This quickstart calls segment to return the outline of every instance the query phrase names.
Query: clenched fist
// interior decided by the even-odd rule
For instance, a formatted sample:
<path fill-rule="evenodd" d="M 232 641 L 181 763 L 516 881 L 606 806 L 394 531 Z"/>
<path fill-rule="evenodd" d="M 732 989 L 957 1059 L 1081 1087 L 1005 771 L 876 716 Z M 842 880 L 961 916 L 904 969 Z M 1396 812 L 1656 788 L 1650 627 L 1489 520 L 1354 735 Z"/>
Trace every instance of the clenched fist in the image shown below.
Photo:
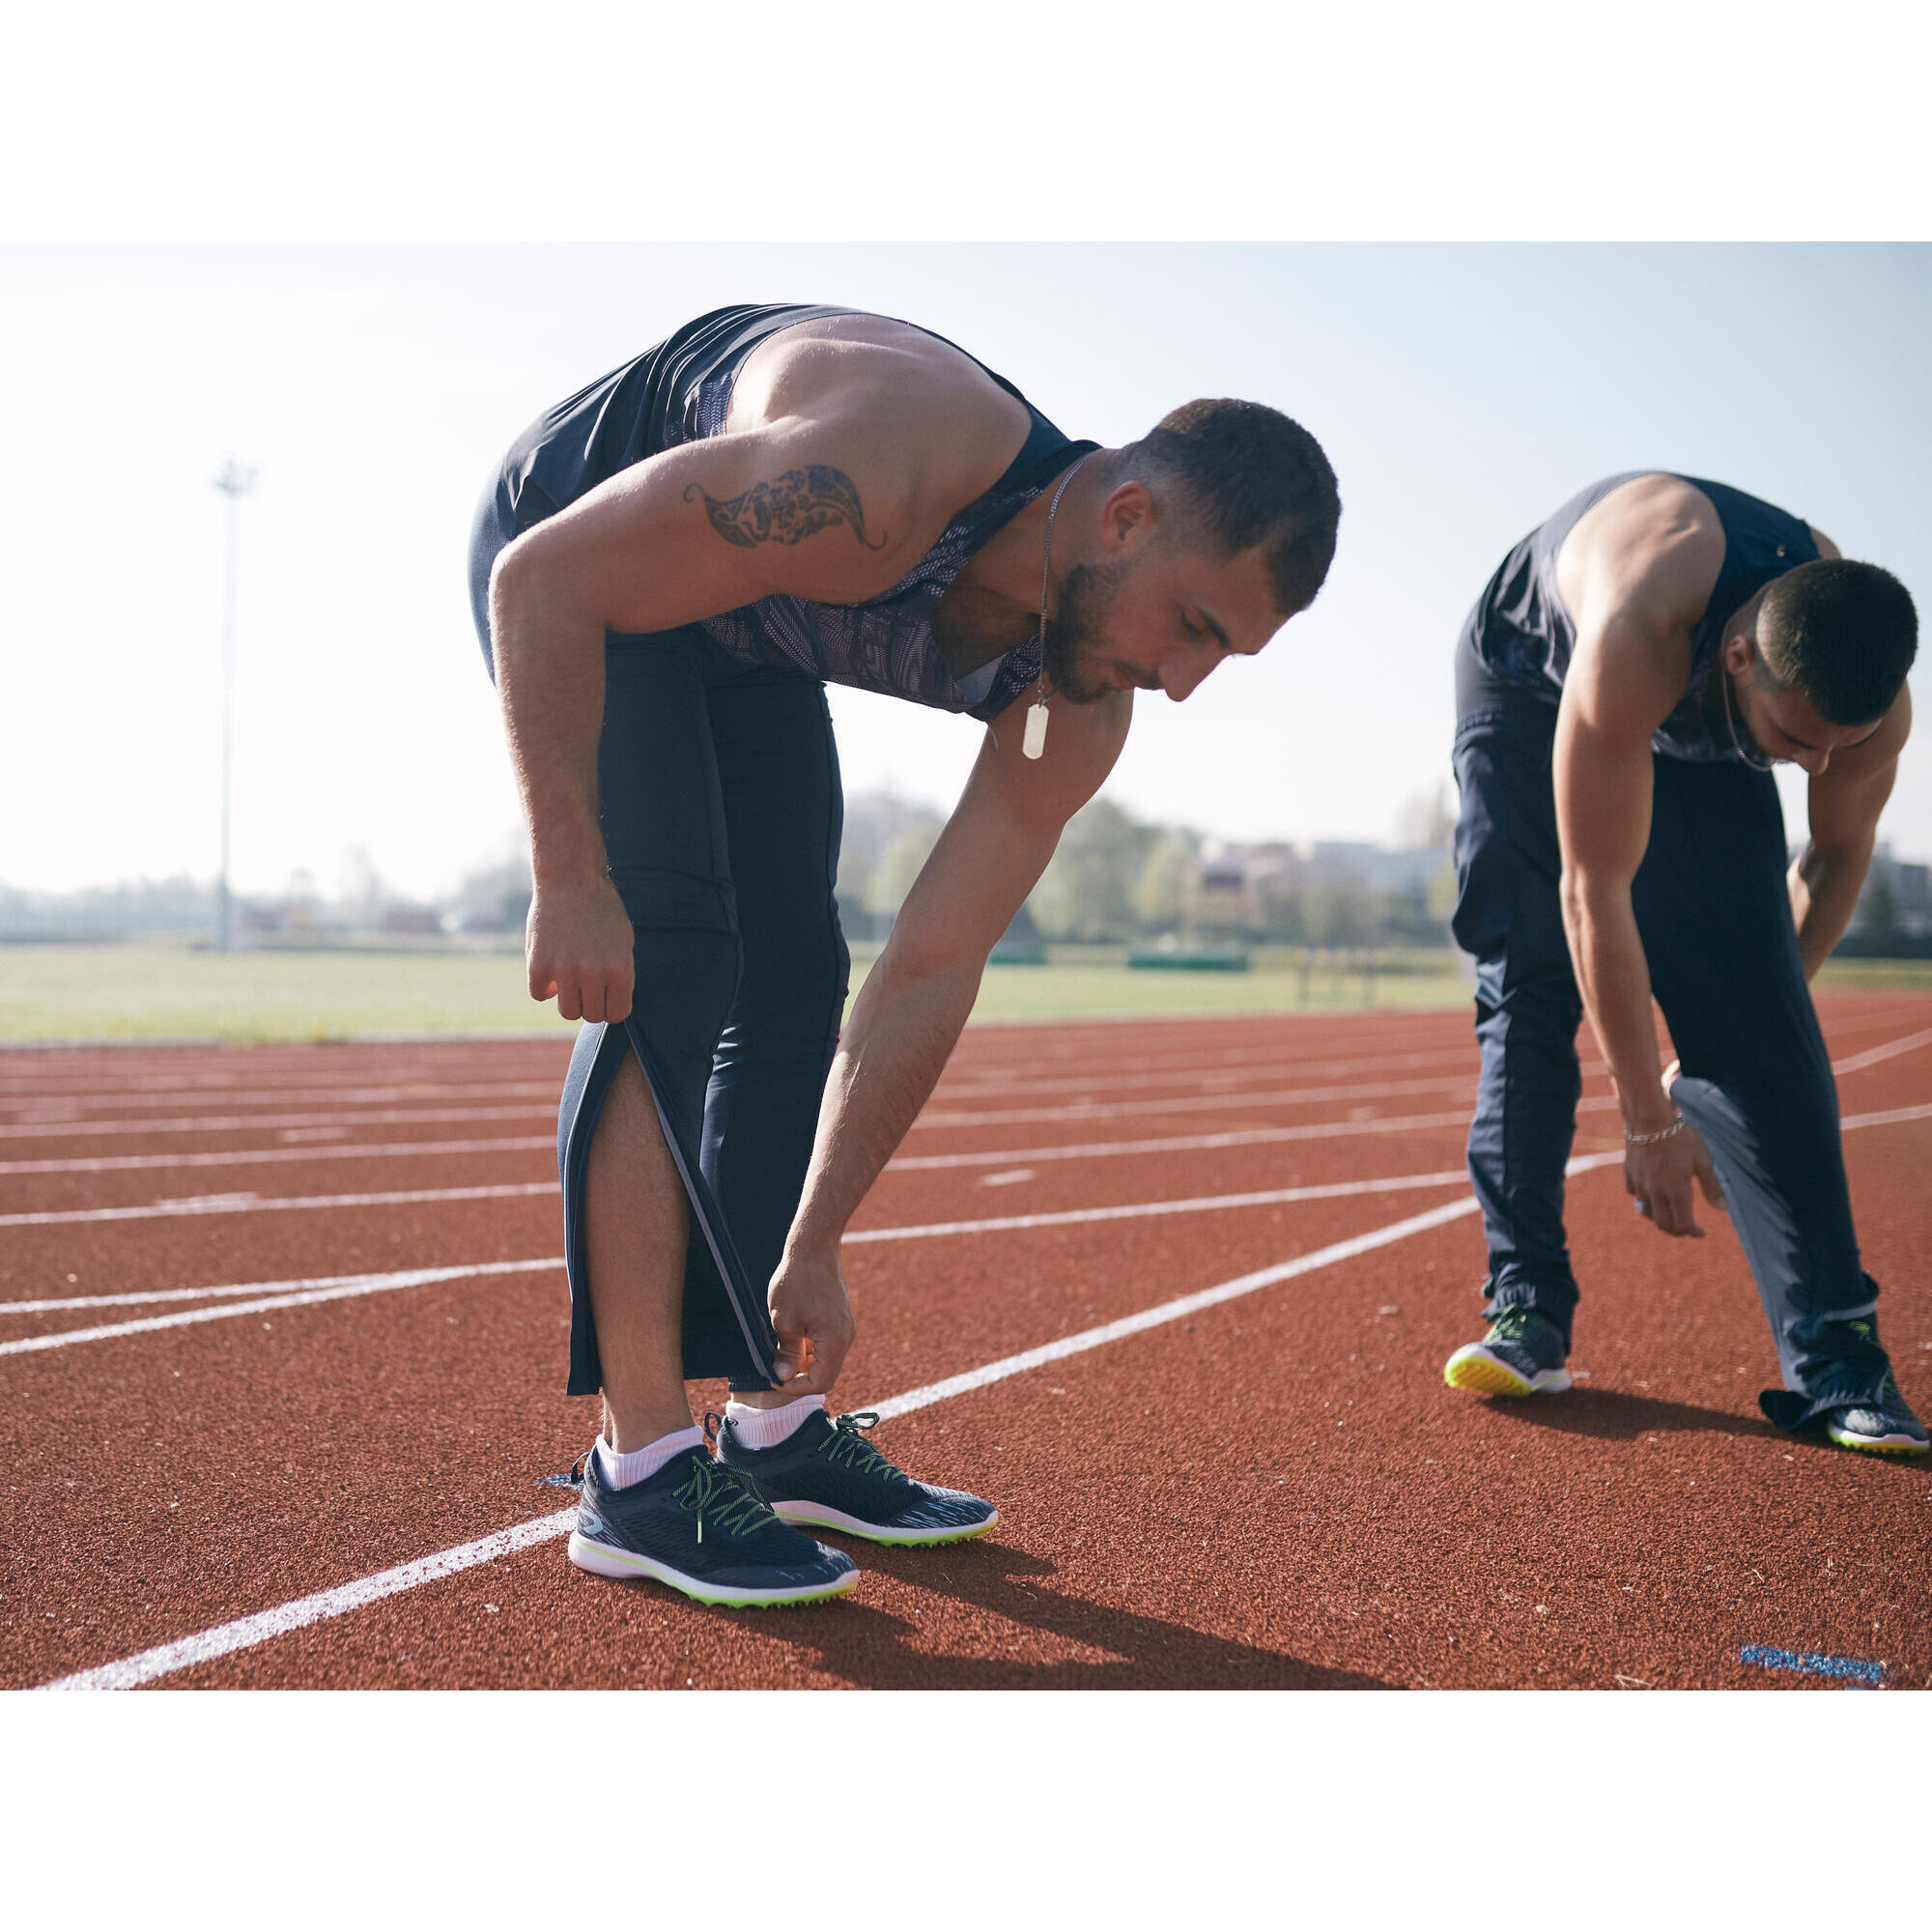
<path fill-rule="evenodd" d="M 620 1022 L 630 1014 L 635 984 L 634 928 L 617 891 L 606 875 L 583 883 L 538 885 L 533 893 L 526 928 L 527 983 L 533 1000 L 555 998 L 563 1019 Z"/>

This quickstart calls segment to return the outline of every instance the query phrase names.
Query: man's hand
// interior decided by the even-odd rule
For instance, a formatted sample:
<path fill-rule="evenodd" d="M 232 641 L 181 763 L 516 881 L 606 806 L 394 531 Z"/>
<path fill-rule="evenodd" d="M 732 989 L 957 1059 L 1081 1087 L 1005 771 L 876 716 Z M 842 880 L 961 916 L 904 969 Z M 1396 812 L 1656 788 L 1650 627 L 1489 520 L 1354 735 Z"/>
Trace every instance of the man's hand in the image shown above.
<path fill-rule="evenodd" d="M 780 1342 L 776 1378 L 793 1398 L 827 1393 L 837 1378 L 856 1330 L 836 1247 L 831 1253 L 788 1251 L 770 1284 L 768 1298 L 771 1319 Z"/>
<path fill-rule="evenodd" d="M 1667 1138 L 1646 1146 L 1626 1146 L 1625 1179 L 1627 1191 L 1635 1197 L 1638 1208 L 1667 1235 L 1703 1238 L 1703 1231 L 1695 1219 L 1693 1180 L 1713 1208 L 1722 1209 L 1726 1205 L 1708 1151 L 1694 1127 L 1688 1123 Z"/>
<path fill-rule="evenodd" d="M 540 1001 L 555 996 L 563 1019 L 621 1022 L 631 1011 L 635 980 L 633 924 L 619 895 L 608 876 L 569 886 L 538 884 L 533 894 L 526 928 L 526 960 L 529 996 Z"/>

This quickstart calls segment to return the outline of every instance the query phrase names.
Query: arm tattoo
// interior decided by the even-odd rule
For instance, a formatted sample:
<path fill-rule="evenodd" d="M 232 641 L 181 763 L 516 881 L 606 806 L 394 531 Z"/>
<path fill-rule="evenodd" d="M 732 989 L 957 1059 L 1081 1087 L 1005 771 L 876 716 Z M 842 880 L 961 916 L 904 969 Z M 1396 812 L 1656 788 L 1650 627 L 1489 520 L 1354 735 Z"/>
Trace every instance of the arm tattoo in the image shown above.
<path fill-rule="evenodd" d="M 792 546 L 831 526 L 847 523 L 865 549 L 882 550 L 887 540 L 883 534 L 876 543 L 867 541 L 860 494 L 848 475 L 836 468 L 815 464 L 785 471 L 770 483 L 760 482 L 744 494 L 727 499 L 715 498 L 697 483 L 686 488 L 683 500 L 701 496 L 712 526 L 727 543 L 748 549 L 770 540 Z"/>

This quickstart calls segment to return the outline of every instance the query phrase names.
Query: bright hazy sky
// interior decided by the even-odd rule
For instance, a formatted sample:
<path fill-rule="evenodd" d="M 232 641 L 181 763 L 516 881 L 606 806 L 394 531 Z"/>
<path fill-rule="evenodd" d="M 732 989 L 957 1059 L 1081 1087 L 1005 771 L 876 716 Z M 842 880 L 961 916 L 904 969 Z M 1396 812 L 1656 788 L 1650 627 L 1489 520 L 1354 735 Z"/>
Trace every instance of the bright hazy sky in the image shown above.
<path fill-rule="evenodd" d="M 619 245 L 474 247 L 186 246 L 17 248 L 0 253 L 0 401 L 12 452 L 0 487 L 7 544 L 5 761 L 0 763 L 0 881 L 44 889 L 214 867 L 217 814 L 221 503 L 210 484 L 228 454 L 261 466 L 260 491 L 242 509 L 234 877 L 244 890 L 274 890 L 304 866 L 330 891 L 353 844 L 402 889 L 434 892 L 514 838 L 518 808 L 467 608 L 463 560 L 469 513 L 492 461 L 539 410 L 703 309 L 730 300 L 807 299 L 872 308 L 934 327 L 1010 378 L 1067 432 L 1118 443 L 1192 394 L 1253 396 L 1291 412 L 1324 441 L 1346 504 L 1336 565 L 1321 598 L 1255 662 L 1225 665 L 1183 707 L 1145 694 L 1111 793 L 1135 811 L 1238 838 L 1389 837 L 1399 802 L 1447 776 L 1451 645 L 1459 620 L 1506 547 L 1571 492 L 1605 471 L 1656 466 L 1729 480 L 1806 516 L 1852 554 L 1886 562 L 1931 607 L 1932 251 L 1921 246 Z M 833 688 L 848 790 L 886 785 L 943 804 L 957 792 L 980 733 L 971 721 Z M 1932 742 L 1912 745 L 1883 830 L 1905 853 L 1932 854 Z"/>

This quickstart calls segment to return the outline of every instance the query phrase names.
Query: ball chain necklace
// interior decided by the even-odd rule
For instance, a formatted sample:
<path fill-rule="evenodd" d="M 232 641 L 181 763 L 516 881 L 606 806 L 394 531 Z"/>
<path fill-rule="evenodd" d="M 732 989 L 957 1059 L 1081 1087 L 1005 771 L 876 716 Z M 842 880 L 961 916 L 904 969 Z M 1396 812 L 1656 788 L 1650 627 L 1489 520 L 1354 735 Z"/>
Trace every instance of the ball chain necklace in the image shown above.
<path fill-rule="evenodd" d="M 1734 712 L 1731 689 L 1731 676 L 1724 663 L 1721 645 L 1716 667 L 1719 680 L 1727 727 L 1735 750 L 1744 762 L 1754 769 L 1764 771 L 1773 769 L 1775 761 L 1754 750 L 1747 751 L 1743 743 Z"/>
<path fill-rule="evenodd" d="M 1023 756 L 1037 761 L 1043 753 L 1048 717 L 1048 698 L 1050 694 L 1045 666 L 1047 611 L 1050 578 L 1051 533 L 1061 498 L 1087 458 L 1084 454 L 1061 481 L 1050 503 L 1046 522 L 1042 567 L 1042 583 L 1037 641 L 1040 652 L 1040 673 L 1035 699 L 1027 714 L 1022 745 Z"/>

